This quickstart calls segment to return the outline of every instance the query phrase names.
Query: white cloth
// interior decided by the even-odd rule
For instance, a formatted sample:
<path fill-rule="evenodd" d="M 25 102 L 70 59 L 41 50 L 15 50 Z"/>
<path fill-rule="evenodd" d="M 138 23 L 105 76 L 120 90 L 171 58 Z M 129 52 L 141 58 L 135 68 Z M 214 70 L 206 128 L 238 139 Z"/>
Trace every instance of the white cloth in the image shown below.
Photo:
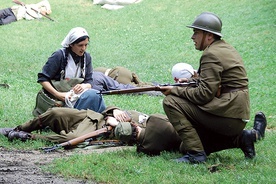
<path fill-rule="evenodd" d="M 109 10 L 117 10 L 123 8 L 127 5 L 140 3 L 143 0 L 93 0 L 93 4 L 96 5 L 102 5 L 101 8 Z"/>
<path fill-rule="evenodd" d="M 125 7 L 122 5 L 115 5 L 105 4 L 101 6 L 101 8 L 109 10 L 117 10 Z"/>
<path fill-rule="evenodd" d="M 81 64 L 80 62 L 76 65 L 71 55 L 72 54 L 68 54 L 68 62 L 65 68 L 65 79 L 67 79 L 76 78 L 81 76 L 81 69 L 80 64 Z"/>
<path fill-rule="evenodd" d="M 195 71 L 191 65 L 186 63 L 178 63 L 174 65 L 172 69 L 172 77 L 175 79 L 187 78 L 191 78 L 192 76 L 193 74 L 194 76 L 194 71 Z"/>
<path fill-rule="evenodd" d="M 79 38 L 83 36 L 87 36 L 89 37 L 88 33 L 87 32 L 84 28 L 80 27 L 77 27 L 70 30 L 70 31 L 64 39 L 61 44 L 63 46 L 61 47 L 68 48 L 70 44 L 71 44 Z"/>
<path fill-rule="evenodd" d="M 124 5 L 135 4 L 140 2 L 143 0 L 93 0 L 93 4 L 97 4 L 102 5 L 106 4 L 113 5 Z"/>
<path fill-rule="evenodd" d="M 87 89 L 86 89 L 81 93 L 79 94 L 75 94 L 73 90 L 70 90 L 70 91 L 66 93 L 65 100 L 66 107 L 73 108 L 75 104 L 78 99 Z"/>

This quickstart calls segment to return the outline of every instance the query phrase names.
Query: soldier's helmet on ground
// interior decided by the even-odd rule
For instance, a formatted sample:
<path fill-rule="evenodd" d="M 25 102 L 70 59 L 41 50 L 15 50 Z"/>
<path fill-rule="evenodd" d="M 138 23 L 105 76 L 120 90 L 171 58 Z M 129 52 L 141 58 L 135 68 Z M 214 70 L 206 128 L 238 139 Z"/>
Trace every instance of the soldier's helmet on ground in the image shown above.
<path fill-rule="evenodd" d="M 125 142 L 129 142 L 132 138 L 132 127 L 130 123 L 131 122 L 119 122 L 119 123 L 116 127 L 114 131 L 115 137 L 120 140 Z"/>

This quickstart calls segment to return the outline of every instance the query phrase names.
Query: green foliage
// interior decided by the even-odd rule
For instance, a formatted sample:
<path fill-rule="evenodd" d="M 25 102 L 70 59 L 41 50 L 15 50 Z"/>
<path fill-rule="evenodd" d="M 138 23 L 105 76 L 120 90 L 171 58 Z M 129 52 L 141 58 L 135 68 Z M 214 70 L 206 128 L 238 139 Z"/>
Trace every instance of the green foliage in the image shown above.
<path fill-rule="evenodd" d="M 60 47 L 61 42 L 71 28 L 78 26 L 84 27 L 89 32 L 91 40 L 87 51 L 93 56 L 93 67 L 103 66 L 107 67 L 124 66 L 137 73 L 142 80 L 148 82 L 173 82 L 169 71 L 176 62 L 187 62 L 197 68 L 201 53 L 195 50 L 191 38 L 192 31 L 184 26 L 191 24 L 196 15 L 204 11 L 210 11 L 219 15 L 223 22 L 223 34 L 225 40 L 237 48 L 243 58 L 249 76 L 251 104 L 251 117 L 253 121 L 255 112 L 262 111 L 266 114 L 268 121 L 268 130 L 265 140 L 256 145 L 257 158 L 252 161 L 244 160 L 241 150 L 229 150 L 210 155 L 207 164 L 195 166 L 171 163 L 169 159 L 181 156 L 170 153 L 165 153 L 158 157 L 148 157 L 136 154 L 134 149 L 113 153 L 93 154 L 86 156 L 78 155 L 56 162 L 50 169 L 65 176 L 92 179 L 105 183 L 259 183 L 275 183 L 274 173 L 275 149 L 273 145 L 275 141 L 274 130 L 276 125 L 275 102 L 275 23 L 275 2 L 271 0 L 254 1 L 244 0 L 220 1 L 183 0 L 167 1 L 152 0 L 129 6 L 117 11 L 108 11 L 92 4 L 92 0 L 78 0 L 74 1 L 60 0 L 51 2 L 53 12 L 51 16 L 55 21 L 50 21 L 44 18 L 31 21 L 22 20 L 0 27 L 1 36 L 0 57 L 1 64 L 0 71 L 0 84 L 5 82 L 10 85 L 10 89 L 0 88 L 0 127 L 13 127 L 31 119 L 36 95 L 41 86 L 36 83 L 37 74 L 52 53 Z M 164 113 L 162 107 L 162 97 L 136 96 L 125 95 L 121 96 L 104 96 L 107 105 L 115 105 L 124 109 L 133 109 L 147 113 Z M 9 148 L 36 149 L 47 143 L 40 141 L 22 143 L 18 141 L 11 143 L 1 136 L 0 141 L 2 146 Z M 207 168 L 213 164 L 219 164 L 219 172 L 209 173 Z M 11 1 L 5 1 L 0 4 L 0 9 L 12 6 Z M 250 128 L 254 125 L 252 120 L 246 127 Z M 26 0 L 25 3 L 33 3 L 33 0 Z"/>

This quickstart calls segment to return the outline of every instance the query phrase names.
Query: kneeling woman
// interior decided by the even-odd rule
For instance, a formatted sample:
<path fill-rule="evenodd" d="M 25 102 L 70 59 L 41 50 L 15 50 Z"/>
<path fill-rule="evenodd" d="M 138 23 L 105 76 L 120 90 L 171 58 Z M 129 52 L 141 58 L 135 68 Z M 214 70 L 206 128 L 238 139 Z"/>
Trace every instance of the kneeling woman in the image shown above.
<path fill-rule="evenodd" d="M 72 107 L 80 110 L 83 109 L 89 109 L 98 112 L 102 112 L 106 107 L 101 95 L 97 94 L 98 91 L 92 89 L 92 60 L 90 54 L 86 52 L 87 47 L 89 42 L 89 36 L 86 30 L 80 27 L 72 28 L 64 39 L 61 44 L 63 48 L 56 51 L 48 59 L 48 60 L 42 69 L 42 72 L 38 73 L 38 81 L 42 86 L 45 92 L 59 100 L 65 101 L 71 100 L 68 92 L 64 92 L 59 90 L 53 86 L 53 81 L 68 81 L 73 78 L 78 78 L 83 79 L 81 83 L 77 84 L 72 87 L 71 92 L 72 93 L 77 96 L 77 100 L 74 102 Z"/>

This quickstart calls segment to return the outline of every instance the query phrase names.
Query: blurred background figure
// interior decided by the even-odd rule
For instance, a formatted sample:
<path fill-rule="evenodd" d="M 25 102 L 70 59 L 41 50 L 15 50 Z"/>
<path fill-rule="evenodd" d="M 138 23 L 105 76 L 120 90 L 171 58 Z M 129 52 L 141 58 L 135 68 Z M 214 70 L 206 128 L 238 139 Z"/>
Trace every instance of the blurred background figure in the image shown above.
<path fill-rule="evenodd" d="M 39 19 L 43 17 L 43 15 L 48 15 L 52 13 L 50 4 L 48 0 L 44 0 L 39 2 L 35 4 L 25 4 L 22 2 L 16 0 L 12 1 L 17 4 L 11 7 L 0 10 L 0 25 L 4 25 L 7 24 L 20 20 L 24 19 L 29 20 Z"/>
<path fill-rule="evenodd" d="M 96 5 L 101 5 L 101 8 L 109 10 L 117 10 L 123 8 L 128 5 L 132 4 L 136 4 L 141 2 L 143 0 L 93 0 L 93 4 Z"/>

